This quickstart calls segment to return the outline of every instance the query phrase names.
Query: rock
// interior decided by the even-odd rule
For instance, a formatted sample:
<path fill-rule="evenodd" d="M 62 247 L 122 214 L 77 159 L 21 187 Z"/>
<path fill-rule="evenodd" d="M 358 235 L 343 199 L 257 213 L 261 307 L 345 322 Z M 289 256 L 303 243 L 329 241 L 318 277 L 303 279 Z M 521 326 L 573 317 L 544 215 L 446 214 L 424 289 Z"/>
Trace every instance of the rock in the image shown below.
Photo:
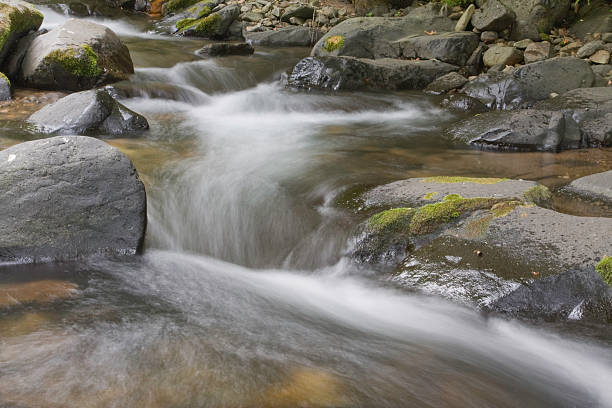
<path fill-rule="evenodd" d="M 526 39 L 515 42 L 513 45 L 514 47 L 515 48 L 522 50 L 525 50 L 529 45 L 534 43 L 534 41 L 530 39 Z"/>
<path fill-rule="evenodd" d="M 462 87 L 464 84 L 468 82 L 467 78 L 456 72 L 451 72 L 436 79 L 425 88 L 425 91 L 431 93 L 436 94 L 440 94 L 448 92 L 448 91 Z"/>
<path fill-rule="evenodd" d="M 594 174 L 576 179 L 563 189 L 565 191 L 584 196 L 591 199 L 601 200 L 612 203 L 612 170 Z"/>
<path fill-rule="evenodd" d="M 413 36 L 423 36 L 425 31 L 434 31 L 439 33 L 453 31 L 455 25 L 453 21 L 443 16 L 438 16 L 426 18 L 417 17 L 411 13 L 404 17 L 382 17 L 354 18 L 346 20 L 335 26 L 316 43 L 310 55 L 315 56 L 322 56 L 331 55 L 350 56 L 358 58 L 398 58 L 402 56 L 402 51 L 399 42 L 405 39 L 409 39 Z M 329 52 L 326 48 L 326 42 L 331 37 L 342 37 L 342 47 Z"/>
<path fill-rule="evenodd" d="M 399 40 L 395 43 L 401 48 L 401 55 L 405 58 L 435 59 L 452 64 L 459 65 L 465 65 L 472 54 L 479 44 L 478 34 L 470 32 L 452 32 L 433 35 L 429 35 L 409 37 Z"/>
<path fill-rule="evenodd" d="M 2 66 L 5 59 L 14 49 L 19 39 L 32 31 L 37 31 L 43 20 L 43 15 L 32 4 L 19 0 L 2 0 L 0 3 L 0 67 Z"/>
<path fill-rule="evenodd" d="M 356 261 L 369 264 L 376 270 L 393 271 L 392 282 L 430 294 L 436 294 L 481 309 L 551 319 L 586 319 L 605 322 L 612 319 L 612 290 L 594 270 L 595 264 L 612 250 L 612 242 L 603 238 L 612 227 L 612 218 L 580 217 L 558 213 L 532 203 L 549 205 L 552 196 L 547 188 L 532 182 L 516 180 L 465 178 L 452 176 L 403 180 L 375 188 L 360 198 L 366 211 L 380 211 L 369 218 L 357 232 L 357 242 L 352 256 Z M 530 307 L 529 300 L 540 307 Z"/>
<path fill-rule="evenodd" d="M 500 32 L 507 28 L 511 27 L 513 25 L 515 17 L 514 13 L 505 6 L 498 0 L 487 0 L 480 9 L 476 10 L 471 20 L 473 26 L 480 31 L 491 31 Z"/>
<path fill-rule="evenodd" d="M 579 41 L 574 41 L 576 42 L 571 42 L 560 49 L 560 52 L 566 53 L 570 55 L 575 55 L 578 51 L 583 45 L 583 43 Z"/>
<path fill-rule="evenodd" d="M 607 65 L 610 60 L 610 52 L 606 50 L 599 50 L 590 56 L 589 59 L 592 62 L 596 64 L 600 64 L 605 65 L 606 63 Z"/>
<path fill-rule="evenodd" d="M 301 18 L 305 20 L 313 17 L 314 11 L 312 7 L 300 4 L 293 4 L 286 8 L 280 19 L 280 20 L 284 22 L 288 22 L 293 17 Z"/>
<path fill-rule="evenodd" d="M 352 3 L 354 3 L 355 9 L 355 13 L 360 16 L 381 16 L 389 12 L 391 8 L 391 0 L 356 0 Z"/>
<path fill-rule="evenodd" d="M 148 129 L 148 122 L 144 117 L 132 111 L 118 102 L 104 89 L 74 93 L 60 99 L 54 103 L 47 105 L 29 117 L 28 121 L 39 128 L 42 132 L 54 134 L 70 134 L 99 133 L 106 135 L 121 135 L 128 132 Z"/>
<path fill-rule="evenodd" d="M 610 5 L 608 1 L 604 0 L 591 0 L 589 7 L 580 6 L 577 22 L 570 27 L 570 33 L 580 39 L 585 39 L 589 37 L 594 33 L 607 33 L 612 32 L 612 16 L 610 12 Z"/>
<path fill-rule="evenodd" d="M 482 32 L 480 38 L 483 43 L 488 44 L 494 43 L 498 39 L 498 35 L 496 32 L 492 31 L 486 31 Z"/>
<path fill-rule="evenodd" d="M 240 16 L 241 20 L 251 22 L 258 22 L 264 18 L 263 14 L 256 12 L 250 11 L 245 13 Z"/>
<path fill-rule="evenodd" d="M 489 112 L 460 122 L 450 127 L 448 131 L 453 138 L 483 148 L 501 150 L 528 150 L 558 151 L 566 149 L 596 146 L 608 146 L 612 144 L 612 87 L 599 87 L 601 88 L 575 89 L 555 98 L 535 104 L 533 109 L 504 112 Z"/>
<path fill-rule="evenodd" d="M 83 20 L 70 19 L 61 25 L 54 28 L 47 33 L 34 38 L 24 57 L 21 67 L 20 80 L 27 86 L 35 88 L 58 90 L 82 90 L 126 79 L 133 73 L 133 66 L 128 49 L 112 31 L 106 27 L 95 23 Z"/>
<path fill-rule="evenodd" d="M 473 4 L 470 4 L 466 10 L 462 13 L 455 27 L 455 31 L 458 32 L 465 31 L 475 11 L 475 8 Z"/>
<path fill-rule="evenodd" d="M 130 160 L 116 149 L 97 139 L 80 136 L 65 136 L 44 139 L 18 144 L 0 152 L 0 204 L 3 209 L 3 215 L 0 219 L 0 262 L 43 262 L 72 259 L 99 253 L 135 254 L 142 248 L 146 224 L 146 199 L 144 186 Z"/>
<path fill-rule="evenodd" d="M 483 59 L 484 53 L 488 50 L 488 46 L 484 44 L 480 44 L 474 51 L 468 60 L 465 65 L 465 70 L 468 75 L 476 75 L 480 73 L 484 67 L 483 63 Z"/>
<path fill-rule="evenodd" d="M 486 51 L 483 56 L 483 62 L 485 66 L 492 67 L 498 65 L 512 65 L 521 63 L 523 59 L 523 53 L 519 50 L 513 47 L 503 46 L 493 46 Z"/>
<path fill-rule="evenodd" d="M 294 68 L 288 80 L 288 85 L 293 87 L 310 89 L 315 88 L 334 90 L 365 89 L 391 89 L 396 90 L 423 89 L 436 78 L 453 71 L 458 70 L 456 66 L 433 60 L 419 61 L 411 61 L 391 59 L 383 59 L 373 60 L 348 57 L 309 57 L 300 61 Z"/>
<path fill-rule="evenodd" d="M 515 22 L 512 27 L 511 34 L 511 39 L 518 40 L 528 38 L 537 41 L 541 40 L 540 33 L 549 33 L 551 29 L 561 23 L 568 13 L 571 0 L 500 0 L 503 4 L 515 14 Z"/>
<path fill-rule="evenodd" d="M 192 36 L 216 39 L 222 39 L 228 36 L 230 27 L 235 20 L 240 16 L 240 7 L 236 4 L 231 4 L 211 14 L 193 21 L 187 21 L 182 29 L 181 34 L 185 36 Z"/>
<path fill-rule="evenodd" d="M 10 81 L 4 74 L 0 72 L 0 101 L 6 101 L 11 99 L 11 85 Z"/>
<path fill-rule="evenodd" d="M 444 99 L 441 103 L 441 106 L 449 110 L 458 112 L 483 113 L 489 111 L 489 109 L 483 103 L 476 99 L 462 94 L 453 94 Z"/>
<path fill-rule="evenodd" d="M 243 55 L 250 55 L 254 53 L 254 48 L 250 44 L 246 43 L 215 43 L 211 44 L 207 44 L 196 52 L 201 55 L 212 56 Z"/>
<path fill-rule="evenodd" d="M 304 46 L 309 46 L 315 43 L 322 35 L 320 32 L 312 28 L 297 26 L 295 27 L 291 26 L 275 30 L 247 33 L 245 36 L 246 41 L 250 44 L 257 46 L 285 47 Z"/>
<path fill-rule="evenodd" d="M 603 33 L 601 39 L 606 43 L 612 43 L 612 32 L 607 32 L 609 33 Z"/>
<path fill-rule="evenodd" d="M 549 95 L 554 92 L 560 94 L 576 88 L 586 88 L 594 85 L 595 75 L 586 61 L 571 57 L 557 57 L 523 66 L 510 73 L 504 73 L 494 72 L 481 75 L 475 80 L 466 84 L 462 90 L 468 95 L 478 99 L 489 107 L 496 109 L 512 109 L 522 107 L 530 107 L 538 101 L 548 99 Z"/>
<path fill-rule="evenodd" d="M 292 17 L 289 19 L 289 23 L 293 25 L 305 25 L 303 24 L 307 21 L 305 19 L 298 17 Z"/>
<path fill-rule="evenodd" d="M 612 65 L 608 64 L 603 64 L 605 65 L 595 65 L 591 67 L 594 73 L 599 75 L 603 77 L 607 77 L 611 75 L 612 75 Z"/>
<path fill-rule="evenodd" d="M 585 44 L 577 51 L 576 57 L 581 58 L 586 58 L 592 55 L 597 51 L 601 50 L 604 46 L 604 42 L 600 40 L 595 40 L 597 41 L 592 41 Z"/>
<path fill-rule="evenodd" d="M 533 42 L 527 46 L 524 52 L 524 62 L 527 64 L 535 62 L 542 61 L 551 57 L 553 53 L 553 50 L 550 43 L 547 41 L 543 41 L 541 42 Z"/>

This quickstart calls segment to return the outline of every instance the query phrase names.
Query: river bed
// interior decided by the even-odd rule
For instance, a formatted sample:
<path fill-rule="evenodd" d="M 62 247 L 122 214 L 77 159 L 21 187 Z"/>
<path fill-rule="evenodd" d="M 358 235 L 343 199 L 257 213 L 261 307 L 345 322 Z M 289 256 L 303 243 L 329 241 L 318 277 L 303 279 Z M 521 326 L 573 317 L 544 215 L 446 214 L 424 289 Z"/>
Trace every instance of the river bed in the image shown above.
<path fill-rule="evenodd" d="M 471 309 L 398 287 L 375 271 L 353 265 L 347 257 L 354 228 L 363 218 L 337 205 L 343 193 L 410 177 L 447 174 L 536 180 L 555 190 L 576 178 L 612 168 L 612 149 L 510 154 L 477 151 L 453 144 L 442 135 L 445 126 L 462 117 L 437 107 L 438 98 L 414 92 L 332 94 L 286 90 L 278 79 L 310 51 L 306 49 L 258 49 L 253 56 L 203 59 L 193 53 L 206 42 L 159 36 L 147 21 L 134 17 L 130 21 L 101 19 L 120 35 L 130 50 L 137 71 L 131 80 L 111 87 L 124 104 L 147 117 L 151 130 L 127 138 L 106 140 L 131 157 L 148 191 L 148 226 L 144 255 L 128 259 L 93 259 L 77 263 L 30 266 L 18 265 L 0 267 L 0 335 L 0 407 L 358 407 L 612 407 L 612 338 L 609 326 L 523 322 L 479 314 Z M 38 136 L 22 123 L 34 108 L 26 104 L 0 120 L 0 146 L 4 148 Z M 579 215 L 611 215 L 609 208 L 556 194 L 555 205 L 561 211 Z M 68 17 L 44 7 L 47 28 Z"/>

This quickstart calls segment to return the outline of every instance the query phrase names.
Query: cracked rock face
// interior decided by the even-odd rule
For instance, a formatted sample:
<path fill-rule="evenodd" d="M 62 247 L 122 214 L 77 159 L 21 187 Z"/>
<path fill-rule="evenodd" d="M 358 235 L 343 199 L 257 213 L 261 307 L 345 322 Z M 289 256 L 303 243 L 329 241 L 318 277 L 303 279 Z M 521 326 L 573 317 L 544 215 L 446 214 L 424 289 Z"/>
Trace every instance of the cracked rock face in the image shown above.
<path fill-rule="evenodd" d="M 116 149 L 97 139 L 81 136 L 67 136 L 44 139 L 22 143 L 0 152 L 0 206 L 3 210 L 0 219 L 0 262 L 41 262 L 72 259 L 99 253 L 136 254 L 142 246 L 146 225 L 146 196 L 144 186 L 130 160 Z"/>

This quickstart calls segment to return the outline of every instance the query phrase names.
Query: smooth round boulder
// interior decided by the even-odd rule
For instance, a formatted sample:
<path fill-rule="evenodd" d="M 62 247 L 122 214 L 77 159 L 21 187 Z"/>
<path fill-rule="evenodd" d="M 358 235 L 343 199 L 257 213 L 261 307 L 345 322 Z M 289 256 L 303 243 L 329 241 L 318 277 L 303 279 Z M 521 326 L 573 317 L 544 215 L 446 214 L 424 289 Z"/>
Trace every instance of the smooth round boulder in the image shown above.
<path fill-rule="evenodd" d="M 19 39 L 31 31 L 37 30 L 40 26 L 43 20 L 43 15 L 33 6 L 29 3 L 19 0 L 2 0 L 0 3 L 0 67 L 4 60 L 13 49 Z"/>
<path fill-rule="evenodd" d="M 0 152 L 0 206 L 3 210 L 0 219 L 0 262 L 44 262 L 75 259 L 100 253 L 128 255 L 136 254 L 142 247 L 146 226 L 146 195 L 144 186 L 130 160 L 118 150 L 98 139 L 81 136 L 63 136 L 21 143 Z"/>
<path fill-rule="evenodd" d="M 30 45 L 23 59 L 20 72 L 20 79 L 26 86 L 42 89 L 79 91 L 93 88 L 102 85 L 127 79 L 134 71 L 132 61 L 128 50 L 115 33 L 105 26 L 84 20 L 70 19 L 63 24 L 54 28 L 47 33 L 36 37 Z"/>
<path fill-rule="evenodd" d="M 593 199 L 601 200 L 612 203 L 612 170 L 594 174 L 576 179 L 566 186 L 564 190 Z"/>
<path fill-rule="evenodd" d="M 58 134 L 87 134 L 91 132 L 107 135 L 120 135 L 130 132 L 148 129 L 148 122 L 143 116 L 131 110 L 117 101 L 104 89 L 74 93 L 60 99 L 54 103 L 48 105 L 31 115 L 28 121 L 37 127 L 40 132 Z"/>

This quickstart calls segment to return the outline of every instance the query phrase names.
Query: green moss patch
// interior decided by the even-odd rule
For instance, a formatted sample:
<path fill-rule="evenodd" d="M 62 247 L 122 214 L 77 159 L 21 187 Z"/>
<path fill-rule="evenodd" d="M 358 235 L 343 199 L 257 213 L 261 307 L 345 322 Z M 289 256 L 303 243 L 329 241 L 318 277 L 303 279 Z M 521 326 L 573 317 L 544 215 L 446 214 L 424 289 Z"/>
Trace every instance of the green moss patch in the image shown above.
<path fill-rule="evenodd" d="M 103 71 L 98 64 L 98 56 L 94 50 L 88 45 L 84 45 L 80 47 L 74 47 L 63 49 L 54 50 L 45 57 L 45 61 L 47 64 L 51 64 L 55 63 L 61 65 L 64 70 L 77 77 L 81 77 L 94 78 L 100 75 Z"/>
<path fill-rule="evenodd" d="M 538 185 L 533 187 L 526 191 L 523 195 L 526 200 L 531 203 L 542 206 L 547 206 L 550 202 L 552 198 L 552 194 L 548 188 L 542 185 Z"/>
<path fill-rule="evenodd" d="M 426 200 L 432 200 L 440 193 L 436 192 L 431 192 L 426 194 L 425 194 L 423 198 Z"/>
<path fill-rule="evenodd" d="M 1 72 L 0 73 L 0 79 L 4 79 L 10 87 L 11 83 L 9 79 L 6 75 Z"/>
<path fill-rule="evenodd" d="M 211 14 L 206 17 L 195 20 L 188 23 L 183 23 L 181 29 L 178 25 L 187 20 L 193 20 L 189 19 L 181 20 L 177 23 L 177 27 L 182 30 L 193 29 L 195 35 L 200 36 L 209 36 L 215 34 L 219 27 L 221 22 L 222 18 L 219 14 Z"/>
<path fill-rule="evenodd" d="M 169 0 L 166 4 L 166 10 L 169 12 L 175 12 L 177 11 L 191 6 L 198 2 L 198 0 Z"/>
<path fill-rule="evenodd" d="M 481 237 L 487 233 L 490 223 L 496 218 L 502 217 L 510 213 L 517 207 L 523 204 L 519 201 L 502 201 L 492 206 L 488 214 L 475 220 L 470 221 L 466 226 L 465 229 L 469 237 Z"/>
<path fill-rule="evenodd" d="M 465 183 L 488 184 L 496 184 L 500 182 L 510 180 L 506 178 L 478 178 L 472 177 L 450 176 L 435 176 L 433 177 L 428 177 L 421 180 L 422 182 L 441 183 Z"/>
<path fill-rule="evenodd" d="M 195 20 L 208 16 L 211 12 L 211 8 L 202 4 L 205 2 L 200 2 L 186 10 L 188 13 L 192 15 Z"/>
<path fill-rule="evenodd" d="M 372 230 L 379 232 L 384 231 L 388 232 L 400 230 L 408 226 L 411 218 L 415 211 L 415 209 L 409 208 L 395 208 L 389 210 L 383 211 L 372 216 L 368 221 L 368 227 Z"/>
<path fill-rule="evenodd" d="M 596 267 L 596 271 L 601 275 L 603 279 L 608 285 L 612 286 L 612 256 L 604 256 L 604 258 L 598 263 Z"/>
<path fill-rule="evenodd" d="M 327 52 L 332 52 L 339 49 L 343 46 L 345 40 L 343 36 L 338 35 L 327 38 L 323 47 Z"/>

